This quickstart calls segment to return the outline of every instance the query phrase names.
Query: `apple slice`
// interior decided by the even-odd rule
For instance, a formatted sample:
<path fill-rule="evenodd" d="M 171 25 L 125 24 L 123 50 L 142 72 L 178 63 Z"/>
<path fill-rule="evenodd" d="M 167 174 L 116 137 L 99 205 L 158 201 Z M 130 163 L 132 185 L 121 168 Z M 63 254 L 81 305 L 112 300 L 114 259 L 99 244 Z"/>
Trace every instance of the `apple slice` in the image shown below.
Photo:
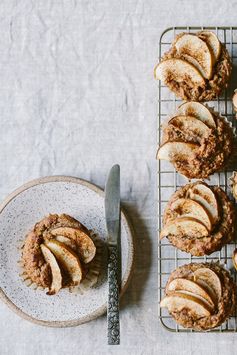
<path fill-rule="evenodd" d="M 176 292 L 189 296 L 190 296 L 201 301 L 205 307 L 207 309 L 211 312 L 209 313 L 213 313 L 213 312 L 215 308 L 214 303 L 210 304 L 210 303 L 206 301 L 206 299 L 201 296 L 189 291 L 184 290 L 180 290 L 178 291 L 173 291 Z"/>
<path fill-rule="evenodd" d="M 212 228 L 211 220 L 208 214 L 203 206 L 197 202 L 191 199 L 179 198 L 171 203 L 170 208 L 173 212 L 174 210 L 178 215 L 178 217 L 189 217 L 193 218 L 197 220 L 201 223 L 205 225 L 209 232 Z"/>
<path fill-rule="evenodd" d="M 216 304 L 221 297 L 222 295 L 222 287 L 221 282 L 217 274 L 212 270 L 208 268 L 202 267 L 204 268 L 200 268 L 195 271 L 194 272 L 194 282 L 195 282 L 206 289 Z"/>
<path fill-rule="evenodd" d="M 237 271 L 237 249 L 235 249 L 232 256 L 232 261 L 235 268 Z"/>
<path fill-rule="evenodd" d="M 169 125 L 173 125 L 176 129 L 178 129 L 182 132 L 186 133 L 200 141 L 200 140 L 204 138 L 208 138 L 211 132 L 210 128 L 204 123 L 200 120 L 194 117 L 190 116 L 183 115 L 179 115 L 174 117 L 170 119 L 168 123 Z"/>
<path fill-rule="evenodd" d="M 190 34 L 186 33 L 179 38 L 175 43 L 175 46 L 179 54 L 181 55 L 188 61 L 196 67 L 203 76 L 203 77 L 207 79 L 211 79 L 213 72 L 214 58 L 208 46 L 204 41 L 194 34 Z"/>
<path fill-rule="evenodd" d="M 160 303 L 160 307 L 165 307 L 167 308 L 169 312 L 180 312 L 185 309 L 187 309 L 191 311 L 196 317 L 197 318 L 207 317 L 211 315 L 211 312 L 201 300 L 191 295 L 186 294 L 178 292 L 174 292 L 174 293 L 166 296 L 162 299 Z"/>
<path fill-rule="evenodd" d="M 76 243 L 74 240 L 64 236 L 60 235 L 56 236 L 55 235 L 55 240 L 56 240 L 60 242 L 65 244 L 66 245 L 74 251 L 76 252 L 77 248 Z"/>
<path fill-rule="evenodd" d="M 179 115 L 192 116 L 198 119 L 204 123 L 211 128 L 216 128 L 216 124 L 212 114 L 211 113 L 206 106 L 198 102 L 190 101 L 192 102 L 186 102 L 182 104 L 178 107 L 177 114 Z"/>
<path fill-rule="evenodd" d="M 190 80 L 193 86 L 197 86 L 204 87 L 205 85 L 205 80 L 202 75 L 196 67 L 190 63 L 185 60 L 176 58 L 172 58 L 164 60 L 158 64 L 155 68 L 154 73 L 156 79 L 161 81 L 165 83 L 169 81 L 173 80 L 178 83 L 186 82 L 188 78 Z"/>
<path fill-rule="evenodd" d="M 179 141 L 171 141 L 173 142 L 168 141 L 160 146 L 157 152 L 157 154 L 156 158 L 158 159 L 171 161 L 171 162 L 176 160 L 187 161 L 193 157 L 195 152 L 199 147 L 199 145 L 195 143 L 187 143 Z"/>
<path fill-rule="evenodd" d="M 56 259 L 54 255 L 50 250 L 48 247 L 43 244 L 41 244 L 40 247 L 45 260 L 50 266 L 52 275 L 52 282 L 49 291 L 46 293 L 49 295 L 53 295 L 59 292 L 59 291 L 62 287 L 62 278 L 61 271 L 58 264 Z"/>
<path fill-rule="evenodd" d="M 236 114 L 237 111 L 237 93 L 236 88 L 232 99 L 233 107 Z"/>
<path fill-rule="evenodd" d="M 219 59 L 221 52 L 221 44 L 218 38 L 215 33 L 214 33 L 210 31 L 201 31 L 201 32 L 197 34 L 199 34 L 201 35 L 209 47 L 210 48 L 211 48 L 215 61 L 215 62 Z"/>
<path fill-rule="evenodd" d="M 213 310 L 215 307 L 215 305 L 209 294 L 205 291 L 205 289 L 200 286 L 196 283 L 190 280 L 182 278 L 177 278 L 170 282 L 167 287 L 166 290 L 167 293 L 176 291 L 183 292 L 188 292 L 194 296 L 199 297 L 204 303 L 206 302 L 209 308 Z"/>
<path fill-rule="evenodd" d="M 51 234 L 55 236 L 63 236 L 74 240 L 76 243 L 78 250 L 79 255 L 81 259 L 84 263 L 89 263 L 94 257 L 96 252 L 96 248 L 93 242 L 89 236 L 83 231 L 80 229 L 73 228 L 69 227 L 60 227 L 52 230 L 51 229 Z"/>
<path fill-rule="evenodd" d="M 181 235 L 186 236 L 190 238 L 201 238 L 209 236 L 209 232 L 205 225 L 203 224 L 198 220 L 194 218 L 188 217 L 179 217 L 166 223 L 165 225 L 161 231 L 160 235 L 160 239 L 161 239 L 170 235 Z"/>
<path fill-rule="evenodd" d="M 55 256 L 60 265 L 66 270 L 70 277 L 73 282 L 74 285 L 78 285 L 80 282 L 82 278 L 82 270 L 79 258 L 69 247 L 62 243 L 56 240 L 51 239 L 45 242 L 46 245 L 51 251 Z"/>
<path fill-rule="evenodd" d="M 197 183 L 190 189 L 189 194 L 190 198 L 195 201 L 196 201 L 202 205 L 206 210 L 211 218 L 212 225 L 216 224 L 219 219 L 219 208 L 217 200 L 214 192 L 209 187 L 202 183 Z"/>

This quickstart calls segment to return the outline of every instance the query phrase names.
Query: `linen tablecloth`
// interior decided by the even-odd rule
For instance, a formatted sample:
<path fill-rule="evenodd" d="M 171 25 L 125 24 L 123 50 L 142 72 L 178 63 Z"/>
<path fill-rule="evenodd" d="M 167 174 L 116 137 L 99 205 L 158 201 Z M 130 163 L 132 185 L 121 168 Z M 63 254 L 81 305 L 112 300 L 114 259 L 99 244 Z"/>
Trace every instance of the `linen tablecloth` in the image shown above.
<path fill-rule="evenodd" d="M 105 316 L 76 328 L 58 329 L 45 328 L 30 323 L 20 318 L 9 310 L 6 305 L 0 302 L 0 354 L 18 355 L 95 354 L 145 354 L 233 354 L 237 345 L 237 334 L 175 334 L 165 331 L 157 320 L 157 272 L 156 163 L 155 158 L 156 146 L 157 84 L 153 78 L 153 68 L 157 60 L 159 36 L 166 27 L 182 25 L 236 25 L 237 2 L 216 0 L 202 1 L 182 0 L 178 1 L 166 0 L 102 0 L 98 1 L 58 0 L 1 0 L 0 5 L 0 132 L 0 198 L 2 199 L 14 189 L 31 179 L 48 175 L 63 174 L 81 177 L 95 183 L 103 188 L 109 168 L 115 163 L 120 163 L 122 180 L 121 185 L 123 202 L 135 229 L 136 254 L 134 275 L 127 291 L 122 300 L 121 311 L 121 346 L 107 347 Z"/>

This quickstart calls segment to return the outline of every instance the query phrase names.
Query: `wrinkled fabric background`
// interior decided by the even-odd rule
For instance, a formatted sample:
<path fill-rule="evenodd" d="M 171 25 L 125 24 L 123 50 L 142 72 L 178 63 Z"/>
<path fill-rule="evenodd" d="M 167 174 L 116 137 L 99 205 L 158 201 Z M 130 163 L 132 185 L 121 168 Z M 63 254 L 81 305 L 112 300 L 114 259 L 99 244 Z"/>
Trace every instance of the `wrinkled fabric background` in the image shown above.
<path fill-rule="evenodd" d="M 106 176 L 112 164 L 117 163 L 121 164 L 122 182 L 122 199 L 135 229 L 136 245 L 136 261 L 133 279 L 122 301 L 121 312 L 121 344 L 118 348 L 106 346 L 106 316 L 76 328 L 60 329 L 43 328 L 25 321 L 10 311 L 4 304 L 0 302 L 0 354 L 18 355 L 91 354 L 163 354 L 233 354 L 237 345 L 237 336 L 233 334 L 172 334 L 161 328 L 157 318 L 157 264 L 156 217 L 156 164 L 155 159 L 156 139 L 157 86 L 153 78 L 153 67 L 157 60 L 159 36 L 165 28 L 177 25 L 236 25 L 237 1 L 145 0 L 107 0 L 93 1 L 61 0 L 33 1 L 1 0 L 0 5 L 0 73 L 0 199 L 4 198 L 11 191 L 31 179 L 46 175 L 63 174 L 78 176 L 104 187 Z"/>

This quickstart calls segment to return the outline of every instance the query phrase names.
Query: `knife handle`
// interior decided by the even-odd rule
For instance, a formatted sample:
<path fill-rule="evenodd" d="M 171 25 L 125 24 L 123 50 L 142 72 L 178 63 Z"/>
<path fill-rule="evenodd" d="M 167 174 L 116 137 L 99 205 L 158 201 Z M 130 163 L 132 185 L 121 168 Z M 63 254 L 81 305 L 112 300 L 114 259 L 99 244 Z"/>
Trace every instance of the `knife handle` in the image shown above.
<path fill-rule="evenodd" d="M 119 312 L 119 296 L 118 273 L 118 253 L 117 246 L 109 246 L 108 274 L 108 288 L 109 286 L 108 295 L 108 307 L 107 311 L 108 325 L 108 345 L 115 345 L 120 344 L 120 335 Z"/>

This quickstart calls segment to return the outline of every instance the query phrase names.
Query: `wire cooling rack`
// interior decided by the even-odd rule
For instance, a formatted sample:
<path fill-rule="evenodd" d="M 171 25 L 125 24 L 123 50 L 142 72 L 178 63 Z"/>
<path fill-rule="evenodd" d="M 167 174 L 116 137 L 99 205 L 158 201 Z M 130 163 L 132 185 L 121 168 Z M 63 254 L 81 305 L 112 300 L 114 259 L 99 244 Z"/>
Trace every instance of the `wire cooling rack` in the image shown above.
<path fill-rule="evenodd" d="M 237 27 L 173 27 L 165 30 L 160 37 L 159 48 L 159 61 L 162 56 L 170 47 L 172 42 L 176 35 L 184 31 L 192 33 L 205 29 L 215 32 L 222 43 L 224 43 L 232 59 L 233 65 L 232 77 L 228 89 L 224 91 L 223 95 L 216 100 L 208 102 L 208 105 L 224 116 L 232 123 L 233 129 L 236 129 L 236 121 L 231 102 L 234 90 L 237 86 Z M 164 294 L 165 286 L 171 272 L 179 266 L 192 262 L 218 261 L 230 270 L 236 282 L 236 273 L 233 268 L 232 261 L 232 255 L 233 251 L 236 247 L 236 243 L 229 244 L 220 251 L 213 253 L 209 256 L 199 257 L 194 257 L 187 253 L 181 251 L 171 245 L 166 238 L 158 241 L 158 267 L 159 303 Z M 182 186 L 188 183 L 188 179 L 178 174 L 170 163 L 165 161 L 158 161 L 158 172 L 157 176 L 158 184 L 158 237 L 162 226 L 162 220 L 164 209 L 172 193 Z M 161 141 L 161 125 L 167 118 L 175 112 L 177 107 L 181 104 L 182 100 L 177 99 L 173 93 L 165 86 L 159 82 L 158 111 L 158 146 Z M 234 168 L 232 167 L 221 173 L 217 173 L 211 176 L 209 180 L 205 180 L 211 185 L 217 185 L 224 189 L 231 199 L 232 199 L 228 182 L 229 177 L 232 175 Z M 159 318 L 163 326 L 170 331 L 177 332 L 194 332 L 193 330 L 185 329 L 178 325 L 169 314 L 167 310 L 159 308 Z M 237 332 L 237 313 L 219 327 L 208 332 Z"/>

